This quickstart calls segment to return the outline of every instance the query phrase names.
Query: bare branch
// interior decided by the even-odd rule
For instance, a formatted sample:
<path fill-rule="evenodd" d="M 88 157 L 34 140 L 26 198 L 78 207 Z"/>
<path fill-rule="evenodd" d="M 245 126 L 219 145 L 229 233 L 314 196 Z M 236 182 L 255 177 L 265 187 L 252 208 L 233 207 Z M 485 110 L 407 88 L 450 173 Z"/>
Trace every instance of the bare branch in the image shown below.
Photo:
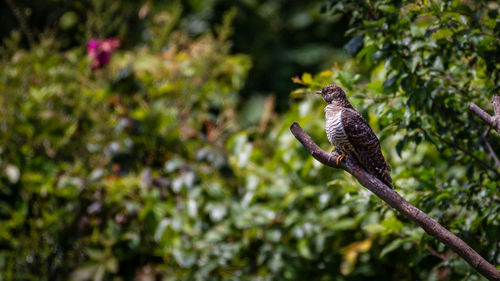
<path fill-rule="evenodd" d="M 495 115 L 491 116 L 475 104 L 471 102 L 469 105 L 469 109 L 479 117 L 485 122 L 497 131 L 498 134 L 500 134 L 500 96 L 496 95 L 494 95 L 492 99 L 492 103 L 494 108 L 494 114 Z"/>
<path fill-rule="evenodd" d="M 492 102 L 494 110 L 494 115 L 497 120 L 497 124 L 500 120 L 498 120 L 500 117 L 500 96 L 498 95 L 494 95 L 492 99 Z"/>
<path fill-rule="evenodd" d="M 497 167 L 498 168 L 500 168 L 500 160 L 491 146 L 488 140 L 487 139 L 488 134 L 491 128 L 489 125 L 488 127 L 485 131 L 481 136 L 482 140 L 484 141 L 486 146 L 489 151 L 490 154 L 494 160 Z"/>
<path fill-rule="evenodd" d="M 32 34 L 28 26 L 27 21 L 25 17 L 17 5 L 11 0 L 5 0 L 6 3 L 9 7 L 16 18 L 20 26 L 21 30 L 25 35 L 28 41 L 30 47 L 34 46 L 34 39 Z"/>
<path fill-rule="evenodd" d="M 469 105 L 469 110 L 476 114 L 479 117 L 488 124 L 493 127 L 495 127 L 495 122 L 494 118 L 487 113 L 474 103 L 472 101 Z"/>
<path fill-rule="evenodd" d="M 442 254 L 441 254 L 434 249 L 428 245 L 426 245 L 425 248 L 433 255 L 437 257 L 443 261 L 448 261 L 448 259 Z"/>
<path fill-rule="evenodd" d="M 491 166 L 486 162 L 480 159 L 476 156 L 473 153 L 457 144 L 456 140 L 450 141 L 447 140 L 442 137 L 438 134 L 434 132 L 433 133 L 434 137 L 435 136 L 441 141 L 452 147 L 453 147 L 461 151 L 465 154 L 472 158 L 480 165 L 484 168 L 489 170 L 493 172 L 496 176 L 500 175 L 498 171 L 493 167 Z"/>
<path fill-rule="evenodd" d="M 493 128 L 500 134 L 500 95 L 494 95 L 492 99 L 492 103 L 494 111 L 493 117 L 491 116 L 475 104 L 471 102 L 469 105 L 469 109 L 484 121 L 488 124 L 488 129 L 481 136 L 481 137 L 485 144 L 490 154 L 494 160 L 497 168 L 500 168 L 500 161 L 487 139 L 487 136 L 490 129 Z"/>
<path fill-rule="evenodd" d="M 500 280 L 500 272 L 491 264 L 484 259 L 467 244 L 462 240 L 450 232 L 422 211 L 411 204 L 397 193 L 375 177 L 364 170 L 357 162 L 350 158 L 338 165 L 336 163 L 336 159 L 339 155 L 335 152 L 329 153 L 321 149 L 312 139 L 307 133 L 305 133 L 298 123 L 294 122 L 290 128 L 292 134 L 296 137 L 315 159 L 327 166 L 343 169 L 355 177 L 360 183 L 392 207 L 416 223 L 428 233 L 449 247 L 468 262 L 474 268 L 481 274 L 490 280 Z"/>

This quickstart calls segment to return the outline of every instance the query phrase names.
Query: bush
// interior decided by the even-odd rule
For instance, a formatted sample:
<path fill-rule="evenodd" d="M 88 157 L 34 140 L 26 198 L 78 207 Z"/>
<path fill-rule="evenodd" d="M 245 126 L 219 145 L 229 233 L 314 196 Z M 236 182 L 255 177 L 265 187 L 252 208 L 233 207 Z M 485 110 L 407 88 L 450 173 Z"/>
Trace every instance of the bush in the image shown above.
<path fill-rule="evenodd" d="M 279 117 L 273 111 L 274 96 L 247 99 L 239 96 L 252 63 L 249 55 L 229 53 L 231 26 L 234 10 L 226 14 L 215 35 L 208 31 L 194 39 L 161 20 L 179 17 L 175 8 L 153 13 L 147 42 L 141 46 L 114 51 L 109 65 L 93 69 L 83 46 L 60 52 L 57 39 L 47 35 L 29 50 L 19 49 L 16 33 L 3 44 L 0 72 L 1 109 L 0 142 L 0 217 L 0 264 L 2 280 L 157 280 L 300 280 L 312 277 L 319 280 L 427 280 L 458 279 L 477 280 L 481 277 L 461 259 L 362 188 L 348 174 L 319 165 L 290 134 L 288 127 L 297 120 L 324 149 L 328 147 L 323 127 L 323 101 L 307 93 L 333 81 L 347 89 L 350 100 L 378 133 L 398 192 L 462 238 L 492 263 L 498 263 L 498 171 L 478 135 L 486 126 L 467 114 L 468 101 L 486 107 L 498 81 L 498 15 L 491 3 L 447 2 L 412 3 L 325 1 L 325 9 L 349 17 L 353 39 L 345 46 L 353 59 L 317 74 L 306 73 L 292 80 L 302 86 L 292 93 L 293 105 Z M 498 135 L 487 137 L 498 152 Z"/>

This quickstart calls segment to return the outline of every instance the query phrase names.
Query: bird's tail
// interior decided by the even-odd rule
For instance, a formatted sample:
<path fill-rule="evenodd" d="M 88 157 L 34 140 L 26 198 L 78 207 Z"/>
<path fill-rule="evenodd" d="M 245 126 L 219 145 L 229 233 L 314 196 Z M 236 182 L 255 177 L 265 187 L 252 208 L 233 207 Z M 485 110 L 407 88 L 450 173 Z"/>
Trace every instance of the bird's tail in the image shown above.
<path fill-rule="evenodd" d="M 392 184 L 392 179 L 388 173 L 384 173 L 378 178 L 392 189 L 394 189 L 393 182 Z"/>

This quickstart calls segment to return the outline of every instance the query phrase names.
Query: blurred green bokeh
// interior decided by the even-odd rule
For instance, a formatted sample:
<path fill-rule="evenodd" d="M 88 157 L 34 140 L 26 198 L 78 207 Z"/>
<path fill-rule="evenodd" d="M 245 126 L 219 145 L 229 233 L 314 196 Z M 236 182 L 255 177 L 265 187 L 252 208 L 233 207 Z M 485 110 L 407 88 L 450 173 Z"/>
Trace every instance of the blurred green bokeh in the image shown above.
<path fill-rule="evenodd" d="M 500 154 L 500 138 L 494 131 L 481 138 L 488 126 L 467 111 L 469 101 L 489 110 L 491 97 L 499 91 L 500 48 L 500 20 L 498 3 L 474 1 L 261 1 L 246 0 L 176 1 L 6 1 L 0 2 L 0 94 L 0 280 L 472 280 L 484 279 L 457 255 L 360 186 L 350 175 L 319 165 L 290 134 L 288 127 L 297 120 L 322 148 L 330 149 L 324 133 L 323 101 L 308 93 L 332 82 L 343 86 L 354 106 L 366 117 L 380 138 L 385 156 L 391 165 L 396 191 L 466 241 L 493 265 L 500 264 L 499 169 L 485 144 L 485 140 Z M 112 52 L 109 64 L 92 68 L 92 58 L 86 52 L 89 39 L 119 38 L 121 48 Z"/>

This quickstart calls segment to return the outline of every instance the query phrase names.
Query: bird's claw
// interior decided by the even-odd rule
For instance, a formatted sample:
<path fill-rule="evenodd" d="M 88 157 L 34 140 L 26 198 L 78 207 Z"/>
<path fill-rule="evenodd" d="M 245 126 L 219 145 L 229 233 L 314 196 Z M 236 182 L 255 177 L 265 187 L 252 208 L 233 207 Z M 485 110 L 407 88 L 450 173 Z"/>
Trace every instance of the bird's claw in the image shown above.
<path fill-rule="evenodd" d="M 341 163 L 344 158 L 346 157 L 346 153 L 344 151 L 342 154 L 337 157 L 336 163 L 338 166 L 340 162 Z"/>

